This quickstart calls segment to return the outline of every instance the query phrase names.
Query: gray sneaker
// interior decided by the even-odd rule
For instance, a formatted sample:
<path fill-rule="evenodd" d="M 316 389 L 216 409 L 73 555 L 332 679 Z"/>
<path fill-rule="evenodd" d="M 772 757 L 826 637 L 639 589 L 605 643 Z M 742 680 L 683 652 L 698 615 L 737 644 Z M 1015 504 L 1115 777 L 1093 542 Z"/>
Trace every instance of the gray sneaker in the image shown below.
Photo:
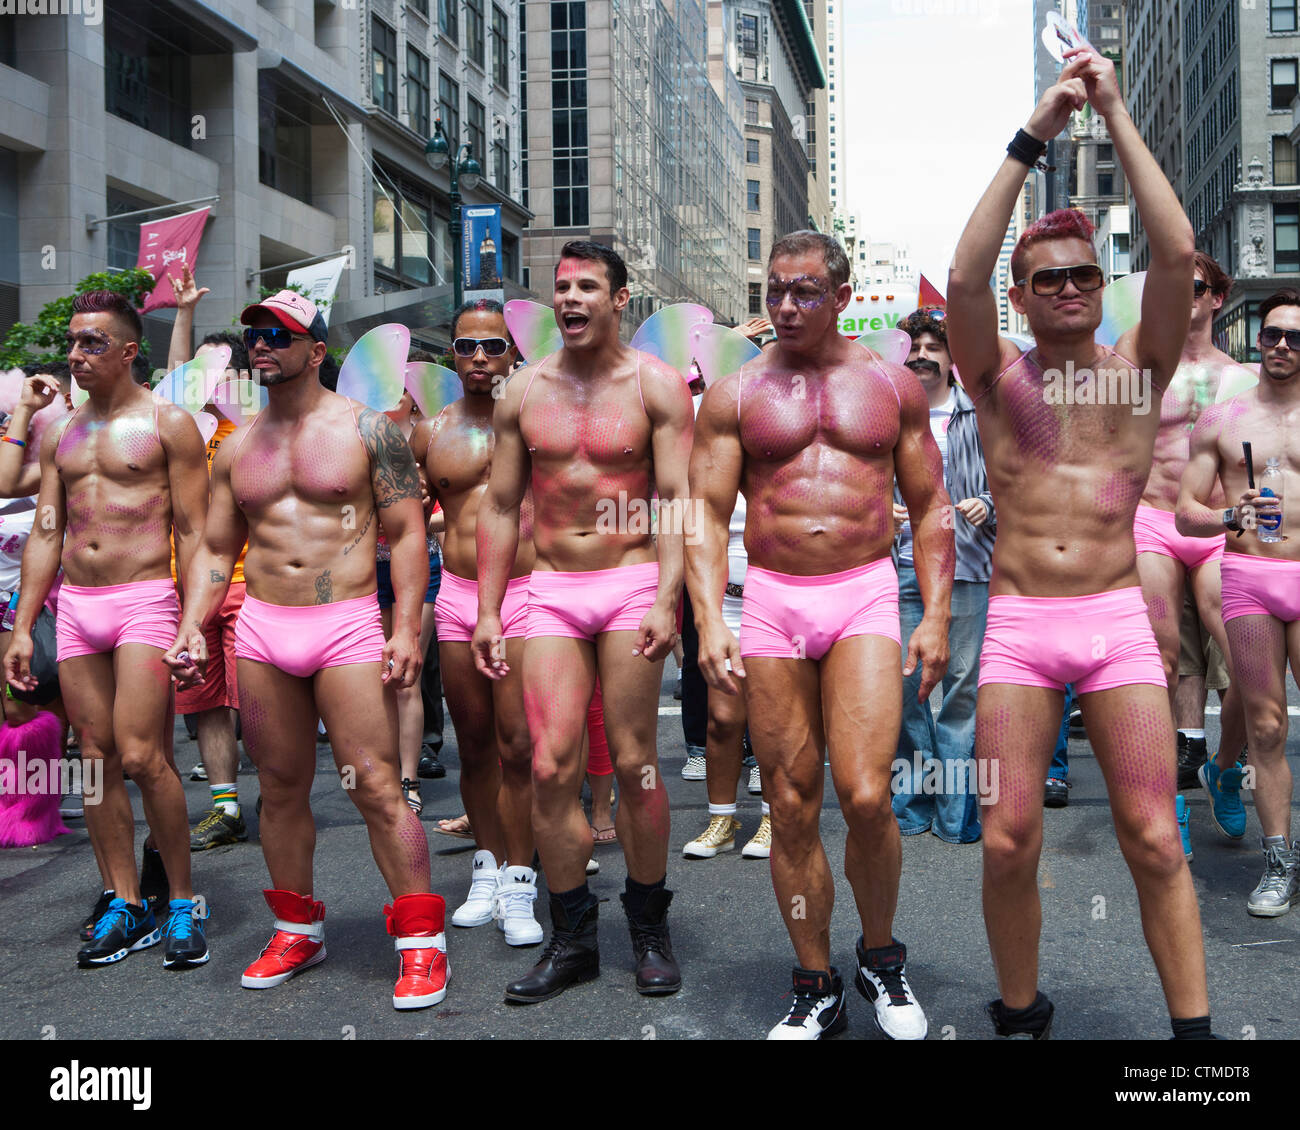
<path fill-rule="evenodd" d="M 687 751 L 688 755 L 682 771 L 682 779 L 690 781 L 705 781 L 707 777 L 705 749 L 697 746 L 687 745 Z"/>
<path fill-rule="evenodd" d="M 1250 915 L 1262 917 L 1278 917 L 1286 914 L 1294 903 L 1300 900 L 1300 851 L 1293 847 L 1288 849 L 1284 837 L 1262 837 L 1266 869 L 1259 884 L 1248 898 L 1247 908 Z"/>

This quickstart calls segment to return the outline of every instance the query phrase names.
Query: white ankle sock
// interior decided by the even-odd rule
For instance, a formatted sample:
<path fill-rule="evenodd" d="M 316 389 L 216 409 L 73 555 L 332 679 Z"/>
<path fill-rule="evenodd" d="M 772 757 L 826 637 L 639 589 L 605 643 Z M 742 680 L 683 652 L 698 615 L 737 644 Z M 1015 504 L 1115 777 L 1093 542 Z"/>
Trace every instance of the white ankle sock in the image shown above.
<path fill-rule="evenodd" d="M 725 815 L 730 816 L 734 816 L 737 810 L 737 803 L 717 805 L 710 802 L 708 806 L 710 816 Z"/>
<path fill-rule="evenodd" d="M 761 805 L 761 814 L 764 816 L 770 816 L 770 807 L 767 801 L 763 801 Z"/>
<path fill-rule="evenodd" d="M 1206 736 L 1203 728 L 1191 729 L 1193 728 L 1180 728 L 1179 732 L 1190 738 L 1198 738 L 1202 739 Z"/>

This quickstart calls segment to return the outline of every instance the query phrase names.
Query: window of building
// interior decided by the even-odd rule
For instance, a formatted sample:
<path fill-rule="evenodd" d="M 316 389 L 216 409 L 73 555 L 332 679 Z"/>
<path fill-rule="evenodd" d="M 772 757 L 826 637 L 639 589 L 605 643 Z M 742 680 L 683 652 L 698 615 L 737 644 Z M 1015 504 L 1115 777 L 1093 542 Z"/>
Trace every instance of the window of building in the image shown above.
<path fill-rule="evenodd" d="M 748 259 L 753 260 L 759 260 L 761 257 L 761 233 L 760 229 L 754 228 L 747 228 Z"/>
<path fill-rule="evenodd" d="M 111 218 L 107 226 L 107 267 L 113 270 L 132 269 L 138 261 L 139 239 L 139 219 L 114 222 Z M 154 203 L 130 195 L 108 186 L 106 190 L 106 212 L 109 217 L 151 207 Z M 16 237 L 12 245 L 16 255 L 19 244 Z"/>
<path fill-rule="evenodd" d="M 488 155 L 486 140 L 485 110 L 483 104 L 471 96 L 467 101 L 467 138 L 473 155 L 480 163 L 480 167 L 486 167 Z"/>
<path fill-rule="evenodd" d="M 508 25 L 508 16 L 500 7 L 494 4 L 492 12 L 492 51 L 493 81 L 503 89 L 509 90 Z"/>
<path fill-rule="evenodd" d="M 452 267 L 447 220 L 434 214 L 431 194 L 427 187 L 405 179 L 376 164 L 374 173 L 388 195 L 377 190 L 374 197 L 372 232 L 372 249 L 375 267 L 375 289 L 379 292 L 426 285 L 450 279 Z"/>
<path fill-rule="evenodd" d="M 261 183 L 307 203 L 311 202 L 311 130 L 312 108 L 306 96 L 275 77 L 270 70 L 260 70 L 259 76 L 259 179 Z"/>
<path fill-rule="evenodd" d="M 748 313 L 752 316 L 763 314 L 762 283 L 748 283 Z"/>
<path fill-rule="evenodd" d="M 759 109 L 757 99 L 746 98 L 744 104 L 745 124 L 750 125 L 755 125 L 759 124 Z"/>
<path fill-rule="evenodd" d="M 589 223 L 589 192 L 587 110 L 586 6 L 582 0 L 561 0 L 551 4 L 553 221 L 556 227 L 586 227 Z"/>
<path fill-rule="evenodd" d="M 459 31 L 458 16 L 460 0 L 438 0 L 438 23 L 439 31 L 459 45 Z"/>
<path fill-rule="evenodd" d="M 760 211 L 760 182 L 756 180 L 747 180 L 747 211 Z"/>
<path fill-rule="evenodd" d="M 1298 182 L 1297 171 L 1296 148 L 1286 135 L 1274 135 L 1272 139 L 1272 180 L 1275 185 L 1292 185 Z"/>
<path fill-rule="evenodd" d="M 408 0 L 408 6 L 427 18 L 429 13 L 428 0 Z"/>
<path fill-rule="evenodd" d="M 1097 159 L 1098 163 L 1113 163 L 1114 157 L 1113 144 L 1109 143 L 1102 143 L 1097 146 Z"/>
<path fill-rule="evenodd" d="M 737 16 L 736 31 L 736 41 L 738 61 L 737 72 L 740 78 L 751 81 L 758 79 L 759 47 L 759 18 L 756 14 L 742 13 Z"/>
<path fill-rule="evenodd" d="M 1271 63 L 1271 97 L 1270 108 L 1274 110 L 1288 110 L 1297 93 L 1297 59 L 1274 59 Z"/>
<path fill-rule="evenodd" d="M 746 138 L 746 161 L 750 164 L 756 164 L 760 163 L 760 144 L 758 138 Z"/>
<path fill-rule="evenodd" d="M 190 75 L 190 53 L 179 50 L 149 29 L 116 14 L 104 26 L 105 107 L 108 112 L 186 148 L 191 148 Z"/>
<path fill-rule="evenodd" d="M 503 121 L 494 127 L 494 137 L 492 143 L 492 181 L 503 193 L 510 194 L 510 154 L 509 127 Z"/>
<path fill-rule="evenodd" d="M 428 58 L 412 47 L 407 47 L 407 76 L 406 99 L 411 128 L 424 137 L 430 136 L 430 64 Z"/>
<path fill-rule="evenodd" d="M 1099 196 L 1112 196 L 1114 191 L 1113 174 L 1109 173 L 1100 173 L 1097 179 L 1097 191 Z"/>
<path fill-rule="evenodd" d="M 397 111 L 396 31 L 375 16 L 372 21 L 372 46 L 371 91 L 372 99 L 379 108 L 395 116 Z"/>
<path fill-rule="evenodd" d="M 481 67 L 485 67 L 485 31 L 484 0 L 465 0 L 466 24 L 466 51 L 472 61 Z"/>
<path fill-rule="evenodd" d="M 453 161 L 460 144 L 460 93 L 458 84 L 443 72 L 439 70 L 438 85 L 438 115 L 448 140 Z"/>
<path fill-rule="evenodd" d="M 1279 204 L 1274 204 L 1274 271 L 1279 274 L 1300 271 L 1300 204 Z"/>
<path fill-rule="evenodd" d="M 1295 32 L 1297 28 L 1297 0 L 1271 0 L 1269 28 L 1270 32 Z"/>

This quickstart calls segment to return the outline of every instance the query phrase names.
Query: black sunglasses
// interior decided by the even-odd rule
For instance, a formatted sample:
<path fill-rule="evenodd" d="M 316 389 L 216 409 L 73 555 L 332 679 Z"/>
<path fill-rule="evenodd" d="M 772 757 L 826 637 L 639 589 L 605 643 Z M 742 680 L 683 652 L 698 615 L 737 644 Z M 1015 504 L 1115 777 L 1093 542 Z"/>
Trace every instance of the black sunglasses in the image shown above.
<path fill-rule="evenodd" d="M 452 348 L 456 355 L 462 358 L 472 358 L 479 348 L 482 348 L 486 356 L 493 358 L 503 356 L 511 345 L 506 339 L 498 337 L 483 338 L 459 337 L 452 342 Z"/>
<path fill-rule="evenodd" d="M 1029 281 L 1033 295 L 1040 296 L 1055 296 L 1063 290 L 1067 280 L 1071 281 L 1079 292 L 1089 292 L 1101 288 L 1103 281 L 1102 269 L 1096 264 L 1081 264 L 1067 267 L 1046 268 L 1034 273 L 1029 280 L 1022 279 L 1017 281 L 1016 285 L 1022 287 Z"/>
<path fill-rule="evenodd" d="M 245 346 L 248 350 L 252 351 L 259 340 L 264 341 L 271 349 L 280 350 L 289 348 L 295 338 L 307 338 L 309 335 L 295 334 L 286 327 L 271 327 L 255 328 L 249 327 L 244 330 L 243 335 Z"/>
<path fill-rule="evenodd" d="M 1193 287 L 1194 295 L 1194 299 L 1198 299 L 1204 296 L 1209 288 L 1209 284 L 1203 280 L 1194 280 Z"/>
<path fill-rule="evenodd" d="M 1283 329 L 1274 325 L 1260 330 L 1259 335 L 1259 341 L 1261 346 L 1266 349 L 1274 348 L 1285 338 L 1288 347 L 1291 351 L 1300 352 L 1300 329 Z"/>

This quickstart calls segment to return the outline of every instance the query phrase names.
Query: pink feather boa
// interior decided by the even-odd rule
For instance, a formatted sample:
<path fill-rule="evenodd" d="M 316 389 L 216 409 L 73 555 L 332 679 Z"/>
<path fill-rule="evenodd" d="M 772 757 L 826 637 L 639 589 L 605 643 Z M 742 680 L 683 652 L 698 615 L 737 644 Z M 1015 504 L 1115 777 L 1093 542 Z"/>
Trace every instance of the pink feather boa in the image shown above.
<path fill-rule="evenodd" d="M 37 846 L 70 831 L 60 817 L 59 769 L 62 726 L 57 716 L 47 711 L 43 711 L 25 725 L 0 725 L 0 780 L 5 791 L 0 797 L 0 847 Z M 24 791 L 33 774 L 32 765 L 38 761 L 44 762 L 45 792 L 30 796 Z"/>

